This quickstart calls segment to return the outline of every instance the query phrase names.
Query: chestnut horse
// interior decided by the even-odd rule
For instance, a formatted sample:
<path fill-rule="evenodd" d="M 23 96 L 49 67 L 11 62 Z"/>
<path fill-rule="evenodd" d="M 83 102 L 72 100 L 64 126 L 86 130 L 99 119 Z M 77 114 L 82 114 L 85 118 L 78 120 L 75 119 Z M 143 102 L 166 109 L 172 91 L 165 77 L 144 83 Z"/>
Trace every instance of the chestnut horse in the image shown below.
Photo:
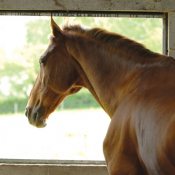
<path fill-rule="evenodd" d="M 40 67 L 38 75 L 30 95 L 25 114 L 31 124 L 37 127 L 44 127 L 48 117 L 59 105 L 67 96 L 78 92 L 83 87 L 87 88 L 101 106 L 111 118 L 111 122 L 104 141 L 103 148 L 108 171 L 110 175 L 175 175 L 175 62 L 173 58 L 152 52 L 139 43 L 118 34 L 109 32 L 99 28 L 85 29 L 79 25 L 74 25 L 64 24 L 62 31 L 51 17 L 52 36 L 50 38 L 50 44 L 45 52 L 39 59 Z"/>

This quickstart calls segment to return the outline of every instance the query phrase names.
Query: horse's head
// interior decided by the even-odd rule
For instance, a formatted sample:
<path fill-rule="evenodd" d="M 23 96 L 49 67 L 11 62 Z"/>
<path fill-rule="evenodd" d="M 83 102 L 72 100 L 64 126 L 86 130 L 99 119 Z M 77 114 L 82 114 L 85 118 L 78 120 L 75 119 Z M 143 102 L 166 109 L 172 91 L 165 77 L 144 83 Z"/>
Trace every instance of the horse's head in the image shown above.
<path fill-rule="evenodd" d="M 25 113 L 30 123 L 31 124 L 37 127 L 44 127 L 46 124 L 46 120 L 48 117 L 59 105 L 68 95 L 78 92 L 81 88 L 81 80 L 71 60 L 73 59 L 67 50 L 66 47 L 64 34 L 57 24 L 56 24 L 51 17 L 51 22 L 52 34 L 50 44 L 44 54 L 40 57 L 39 61 L 40 65 L 39 71 L 35 82 L 29 98 Z"/>

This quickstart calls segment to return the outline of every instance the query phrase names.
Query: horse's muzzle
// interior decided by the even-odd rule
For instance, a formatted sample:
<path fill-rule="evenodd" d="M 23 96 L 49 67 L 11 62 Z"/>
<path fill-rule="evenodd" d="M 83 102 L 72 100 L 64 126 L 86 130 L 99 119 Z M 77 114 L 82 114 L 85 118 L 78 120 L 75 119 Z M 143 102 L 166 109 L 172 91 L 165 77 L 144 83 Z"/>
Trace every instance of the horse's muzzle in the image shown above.
<path fill-rule="evenodd" d="M 32 111 L 29 111 L 31 110 L 27 107 L 26 106 L 25 113 L 26 117 L 27 117 L 30 124 L 36 127 L 41 128 L 45 127 L 46 125 L 46 118 L 45 120 L 37 109 Z"/>

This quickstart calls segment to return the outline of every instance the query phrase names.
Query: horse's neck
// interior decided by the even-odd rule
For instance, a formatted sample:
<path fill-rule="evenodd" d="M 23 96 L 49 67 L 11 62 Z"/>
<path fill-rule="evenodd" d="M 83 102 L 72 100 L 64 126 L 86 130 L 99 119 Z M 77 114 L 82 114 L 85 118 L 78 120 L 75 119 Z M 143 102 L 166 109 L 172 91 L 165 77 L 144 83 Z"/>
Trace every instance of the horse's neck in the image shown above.
<path fill-rule="evenodd" d="M 69 52 L 76 60 L 79 64 L 81 68 L 80 73 L 84 81 L 85 85 L 100 104 L 108 114 L 111 118 L 112 117 L 115 111 L 119 102 L 119 97 L 120 95 L 117 88 L 121 83 L 121 77 L 122 71 L 125 75 L 126 74 L 126 70 L 122 69 L 121 64 L 115 57 L 115 59 L 107 52 L 105 52 L 103 48 L 98 48 L 100 47 L 96 44 L 91 43 L 87 44 L 87 41 L 83 40 L 78 40 L 71 38 L 67 43 L 67 48 Z M 124 79 L 123 75 L 122 79 Z"/>

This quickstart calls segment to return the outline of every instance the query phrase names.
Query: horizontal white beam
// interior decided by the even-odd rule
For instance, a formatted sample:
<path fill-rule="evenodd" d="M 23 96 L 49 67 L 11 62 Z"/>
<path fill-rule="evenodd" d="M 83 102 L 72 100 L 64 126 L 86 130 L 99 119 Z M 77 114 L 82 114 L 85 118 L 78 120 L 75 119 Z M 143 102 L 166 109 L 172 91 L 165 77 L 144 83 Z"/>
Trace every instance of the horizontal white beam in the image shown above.
<path fill-rule="evenodd" d="M 1 159 L 0 162 L 0 174 L 5 175 L 13 174 L 14 175 L 26 175 L 30 174 L 35 175 L 62 175 L 66 174 L 77 175 L 108 175 L 107 169 L 105 164 L 104 161 L 75 161 L 47 160 L 22 160 L 24 159 L 19 160 Z"/>

